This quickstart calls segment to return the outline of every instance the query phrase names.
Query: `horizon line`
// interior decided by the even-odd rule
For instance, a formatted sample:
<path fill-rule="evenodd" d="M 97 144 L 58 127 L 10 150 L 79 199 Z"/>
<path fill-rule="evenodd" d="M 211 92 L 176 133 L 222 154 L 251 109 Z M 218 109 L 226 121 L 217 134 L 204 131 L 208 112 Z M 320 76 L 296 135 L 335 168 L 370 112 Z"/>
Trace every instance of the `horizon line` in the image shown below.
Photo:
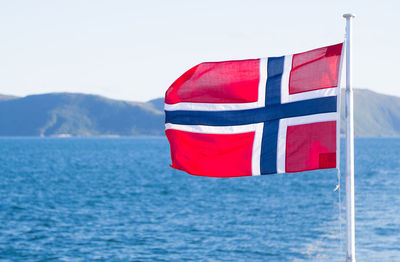
<path fill-rule="evenodd" d="M 133 102 L 140 102 L 144 103 L 152 101 L 157 99 L 164 98 L 163 96 L 152 98 L 148 100 L 144 101 L 130 100 L 115 98 L 111 98 L 111 97 L 95 93 L 79 92 L 58 91 L 54 92 L 40 93 L 35 93 L 29 94 L 22 96 L 12 94 L 8 94 L 0 93 L 0 97 L 2 96 L 7 97 L 11 97 L 16 99 L 21 98 L 25 98 L 25 97 L 42 95 L 57 94 L 81 95 L 96 96 L 112 100 L 120 101 Z M 368 88 L 361 87 L 353 88 L 355 90 L 367 90 L 374 93 L 384 95 L 396 97 L 400 98 L 400 96 L 399 96 L 392 94 L 377 92 Z M 341 87 L 341 89 L 345 89 L 345 87 Z"/>

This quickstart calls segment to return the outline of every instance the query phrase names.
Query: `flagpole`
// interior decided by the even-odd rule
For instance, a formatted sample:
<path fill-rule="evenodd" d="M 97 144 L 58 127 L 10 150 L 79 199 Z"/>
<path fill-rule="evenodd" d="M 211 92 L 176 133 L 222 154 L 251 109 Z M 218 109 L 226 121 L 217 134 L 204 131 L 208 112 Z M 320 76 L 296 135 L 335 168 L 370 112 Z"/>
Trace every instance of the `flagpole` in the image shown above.
<path fill-rule="evenodd" d="M 346 18 L 346 37 L 345 41 L 346 49 L 346 121 L 346 262 L 355 262 L 355 222 L 354 199 L 354 130 L 353 107 L 353 95 L 351 74 L 352 64 L 352 56 L 351 52 L 352 46 L 351 47 L 352 41 L 351 35 L 352 29 L 352 19 L 356 16 L 353 14 L 344 14 L 343 17 Z"/>

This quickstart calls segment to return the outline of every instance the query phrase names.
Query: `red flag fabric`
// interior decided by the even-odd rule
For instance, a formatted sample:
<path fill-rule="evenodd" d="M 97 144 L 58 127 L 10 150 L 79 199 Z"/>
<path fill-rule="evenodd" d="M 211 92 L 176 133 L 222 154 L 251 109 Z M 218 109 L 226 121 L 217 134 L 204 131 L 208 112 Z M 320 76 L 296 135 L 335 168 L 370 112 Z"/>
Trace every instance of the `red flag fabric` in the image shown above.
<path fill-rule="evenodd" d="M 257 59 L 202 63 L 190 69 L 174 82 L 167 91 L 165 97 L 166 133 L 171 149 L 172 167 L 194 175 L 222 177 L 248 176 L 302 171 L 337 167 L 338 152 L 339 116 L 338 110 L 339 80 L 343 43 L 334 45 L 320 48 L 298 54 Z"/>

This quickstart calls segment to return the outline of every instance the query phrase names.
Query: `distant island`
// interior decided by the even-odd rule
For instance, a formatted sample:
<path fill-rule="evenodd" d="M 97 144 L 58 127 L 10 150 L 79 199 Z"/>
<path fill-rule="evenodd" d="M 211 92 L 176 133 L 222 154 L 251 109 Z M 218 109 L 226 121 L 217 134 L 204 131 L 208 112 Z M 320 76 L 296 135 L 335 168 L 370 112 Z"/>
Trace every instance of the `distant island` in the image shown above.
<path fill-rule="evenodd" d="M 164 113 L 163 109 L 164 103 L 163 98 L 154 99 L 147 102 L 139 102 L 115 100 L 100 96 L 76 93 L 49 93 L 22 97 L 0 95 L 0 136 L 43 136 L 47 137 L 54 136 L 62 137 L 79 136 L 103 136 L 107 137 L 128 136 L 162 136 L 164 132 Z M 355 89 L 355 135 L 364 137 L 371 136 L 400 136 L 400 98 L 376 93 L 366 89 Z M 344 133 L 344 110 L 342 110 L 341 132 Z M 344 108 L 344 102 L 341 107 Z"/>

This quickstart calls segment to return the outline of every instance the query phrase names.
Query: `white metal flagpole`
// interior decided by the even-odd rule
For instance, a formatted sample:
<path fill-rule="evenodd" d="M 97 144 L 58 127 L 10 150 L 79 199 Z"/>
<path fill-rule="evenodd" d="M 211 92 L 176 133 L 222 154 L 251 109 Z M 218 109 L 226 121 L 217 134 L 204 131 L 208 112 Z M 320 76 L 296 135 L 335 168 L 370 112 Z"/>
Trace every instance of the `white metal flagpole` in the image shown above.
<path fill-rule="evenodd" d="M 353 109 L 353 95 L 351 74 L 352 64 L 352 48 L 351 44 L 352 20 L 355 16 L 354 14 L 344 14 L 343 17 L 346 18 L 346 37 L 345 41 L 346 55 L 346 108 L 345 112 L 346 122 L 346 262 L 355 262 L 355 222 L 354 199 L 354 132 Z"/>

